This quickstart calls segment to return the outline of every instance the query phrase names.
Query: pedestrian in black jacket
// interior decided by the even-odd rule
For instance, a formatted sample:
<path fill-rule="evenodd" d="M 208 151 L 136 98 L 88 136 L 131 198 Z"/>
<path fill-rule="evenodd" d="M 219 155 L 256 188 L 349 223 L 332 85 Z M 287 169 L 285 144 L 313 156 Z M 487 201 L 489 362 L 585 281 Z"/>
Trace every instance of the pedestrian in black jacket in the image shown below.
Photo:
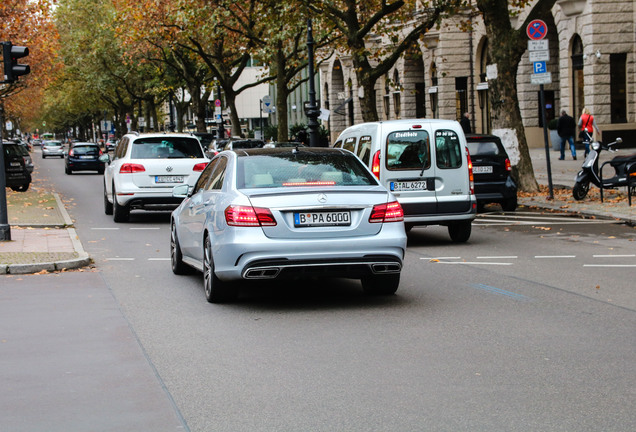
<path fill-rule="evenodd" d="M 557 130 L 558 134 L 561 138 L 560 149 L 560 156 L 559 160 L 564 160 L 565 142 L 568 140 L 573 160 L 576 160 L 576 150 L 574 144 L 574 137 L 576 130 L 576 124 L 574 118 L 568 115 L 565 110 L 562 110 L 561 115 L 559 118 L 557 125 Z"/>

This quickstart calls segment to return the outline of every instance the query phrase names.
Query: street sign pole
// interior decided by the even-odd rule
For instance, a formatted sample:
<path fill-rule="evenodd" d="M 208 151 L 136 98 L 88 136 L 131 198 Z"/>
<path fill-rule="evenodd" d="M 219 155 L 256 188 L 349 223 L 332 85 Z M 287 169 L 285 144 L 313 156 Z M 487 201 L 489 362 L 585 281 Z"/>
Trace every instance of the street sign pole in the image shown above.
<path fill-rule="evenodd" d="M 11 235 L 10 226 L 8 223 L 8 211 L 6 197 L 6 181 L 4 155 L 4 151 L 2 139 L 3 110 L 3 106 L 0 104 L 0 241 L 11 241 Z"/>
<path fill-rule="evenodd" d="M 548 139 L 548 132 L 545 111 L 545 105 L 544 86 L 542 83 L 540 86 L 540 94 L 541 112 L 543 128 L 544 139 L 546 156 L 547 172 L 548 176 L 549 192 L 549 199 L 552 200 L 554 199 L 553 185 L 552 179 L 551 166 L 549 146 Z"/>

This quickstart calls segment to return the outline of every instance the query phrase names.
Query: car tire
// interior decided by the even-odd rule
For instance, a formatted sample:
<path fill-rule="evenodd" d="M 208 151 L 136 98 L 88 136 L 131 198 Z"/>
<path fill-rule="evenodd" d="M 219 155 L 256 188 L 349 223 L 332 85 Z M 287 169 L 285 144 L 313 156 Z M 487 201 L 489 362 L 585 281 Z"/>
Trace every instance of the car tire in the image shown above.
<path fill-rule="evenodd" d="M 118 203 L 116 199 L 116 191 L 113 185 L 113 192 L 112 196 L 113 200 L 113 217 L 114 221 L 118 223 L 123 222 L 128 222 L 129 218 L 129 214 L 130 210 L 128 206 L 124 205 L 123 206 Z"/>
<path fill-rule="evenodd" d="M 104 200 L 104 211 L 106 215 L 113 215 L 113 204 L 108 200 L 108 196 L 105 184 L 104 185 L 103 190 L 104 190 L 103 194 Z"/>
<path fill-rule="evenodd" d="M 99 175 L 103 175 L 104 173 L 104 168 L 100 168 L 102 169 L 98 169 L 97 172 Z"/>
<path fill-rule="evenodd" d="M 45 159 L 46 157 L 43 153 L 42 155 L 42 159 Z"/>
<path fill-rule="evenodd" d="M 471 233 L 471 221 L 460 221 L 448 224 L 448 231 L 452 241 L 456 243 L 462 243 L 467 242 L 470 237 Z"/>
<path fill-rule="evenodd" d="M 226 282 L 222 281 L 216 276 L 215 271 L 210 237 L 206 236 L 204 243 L 204 260 L 203 265 L 204 287 L 206 298 L 209 303 L 222 303 L 231 301 L 236 299 L 238 293 L 235 288 L 231 286 Z"/>
<path fill-rule="evenodd" d="M 400 273 L 396 273 L 392 274 L 373 275 L 362 278 L 361 282 L 364 293 L 368 295 L 393 295 L 397 291 L 400 280 Z"/>
<path fill-rule="evenodd" d="M 72 170 L 67 166 L 65 168 L 65 172 L 67 175 L 71 175 L 72 174 Z"/>
<path fill-rule="evenodd" d="M 516 210 L 518 204 L 517 199 L 516 197 L 515 197 L 504 200 L 501 204 L 502 210 L 508 212 L 512 212 Z"/>
<path fill-rule="evenodd" d="M 26 184 L 24 184 L 17 186 L 12 186 L 11 189 L 17 192 L 25 192 L 28 190 L 30 183 Z"/>
<path fill-rule="evenodd" d="M 174 274 L 179 275 L 191 274 L 194 270 L 192 268 L 183 262 L 182 258 L 183 258 L 176 232 L 176 227 L 173 222 L 171 228 L 170 248 L 171 264 L 172 270 Z"/>

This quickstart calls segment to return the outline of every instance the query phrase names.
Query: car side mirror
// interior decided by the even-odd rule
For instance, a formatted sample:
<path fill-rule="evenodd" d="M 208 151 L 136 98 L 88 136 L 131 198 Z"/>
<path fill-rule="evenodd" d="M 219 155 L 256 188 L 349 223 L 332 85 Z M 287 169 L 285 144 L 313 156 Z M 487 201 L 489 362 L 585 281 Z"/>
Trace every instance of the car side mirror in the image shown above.
<path fill-rule="evenodd" d="M 182 184 L 174 187 L 172 191 L 172 196 L 176 198 L 184 198 L 188 197 L 189 191 L 190 188 L 188 184 Z"/>
<path fill-rule="evenodd" d="M 111 162 L 110 156 L 106 153 L 107 154 L 104 154 L 99 157 L 99 161 L 105 163 L 110 164 Z"/>

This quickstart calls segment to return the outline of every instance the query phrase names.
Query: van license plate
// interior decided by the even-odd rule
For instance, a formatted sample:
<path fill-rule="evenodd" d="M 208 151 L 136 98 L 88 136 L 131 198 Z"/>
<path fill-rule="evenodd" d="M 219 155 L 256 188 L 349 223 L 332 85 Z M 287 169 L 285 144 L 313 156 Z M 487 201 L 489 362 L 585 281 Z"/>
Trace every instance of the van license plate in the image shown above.
<path fill-rule="evenodd" d="M 155 182 L 158 183 L 183 183 L 184 179 L 184 176 L 155 176 Z"/>
<path fill-rule="evenodd" d="M 473 166 L 473 173 L 477 174 L 480 173 L 492 173 L 493 171 L 493 167 L 491 166 Z"/>
<path fill-rule="evenodd" d="M 294 212 L 294 227 L 309 227 L 332 226 L 348 226 L 351 224 L 350 213 L 349 211 L 336 211 L 332 212 Z"/>
<path fill-rule="evenodd" d="M 394 182 L 390 182 L 390 191 L 422 191 L 427 190 L 427 182 L 424 180 L 420 181 L 410 181 Z"/>

